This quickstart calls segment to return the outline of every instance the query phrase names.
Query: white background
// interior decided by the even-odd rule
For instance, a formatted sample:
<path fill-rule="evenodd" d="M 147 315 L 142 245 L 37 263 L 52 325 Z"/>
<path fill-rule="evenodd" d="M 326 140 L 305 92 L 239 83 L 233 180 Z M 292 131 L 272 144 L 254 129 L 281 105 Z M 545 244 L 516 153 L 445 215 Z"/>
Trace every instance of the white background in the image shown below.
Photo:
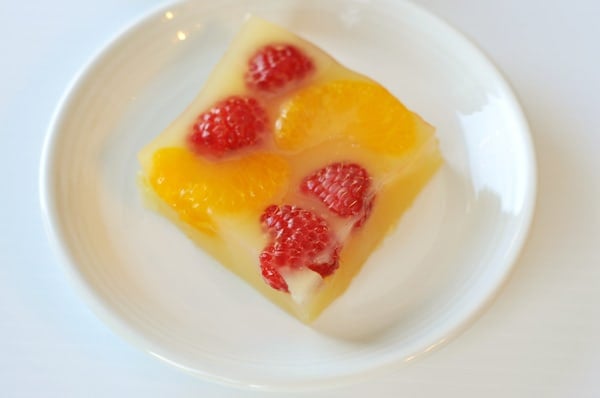
<path fill-rule="evenodd" d="M 310 396 L 337 397 L 443 397 L 600 397 L 600 167 L 600 2 L 593 0 L 558 1 L 532 0 L 419 0 L 423 5 L 467 34 L 497 63 L 519 95 L 532 128 L 539 169 L 539 193 L 532 231 L 513 274 L 491 307 L 467 330 L 447 346 L 401 370 L 363 384 Z M 151 0 L 56 1 L 24 0 L 18 2 L 0 0 L 0 247 L 0 397 L 222 397 L 305 396 L 241 391 L 203 382 L 154 359 L 123 341 L 92 315 L 73 290 L 47 242 L 39 209 L 38 170 L 43 139 L 56 104 L 76 72 L 105 44 L 131 22 L 163 2 Z"/>

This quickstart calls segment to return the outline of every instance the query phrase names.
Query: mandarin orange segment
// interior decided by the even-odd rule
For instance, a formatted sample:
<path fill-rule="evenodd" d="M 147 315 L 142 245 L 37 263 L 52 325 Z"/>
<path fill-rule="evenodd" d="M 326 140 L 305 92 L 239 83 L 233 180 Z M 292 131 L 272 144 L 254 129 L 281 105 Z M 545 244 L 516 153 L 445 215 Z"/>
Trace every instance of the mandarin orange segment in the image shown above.
<path fill-rule="evenodd" d="M 294 151 L 308 148 L 324 142 L 341 138 L 349 140 L 356 144 L 381 154 L 398 156 L 414 147 L 416 140 L 416 125 L 413 114 L 382 86 L 373 82 L 354 80 L 335 80 L 322 84 L 308 87 L 300 91 L 282 106 L 282 112 L 276 123 L 275 141 L 280 148 Z"/>
<path fill-rule="evenodd" d="M 158 196 L 177 212 L 182 220 L 204 231 L 214 229 L 210 215 L 217 214 L 226 215 L 254 209 L 261 209 L 270 203 L 285 187 L 289 172 L 287 162 L 277 155 L 262 153 L 255 154 L 216 163 L 206 160 L 185 148 L 175 147 L 166 147 L 154 152 L 152 169 L 148 178 L 150 184 Z"/>

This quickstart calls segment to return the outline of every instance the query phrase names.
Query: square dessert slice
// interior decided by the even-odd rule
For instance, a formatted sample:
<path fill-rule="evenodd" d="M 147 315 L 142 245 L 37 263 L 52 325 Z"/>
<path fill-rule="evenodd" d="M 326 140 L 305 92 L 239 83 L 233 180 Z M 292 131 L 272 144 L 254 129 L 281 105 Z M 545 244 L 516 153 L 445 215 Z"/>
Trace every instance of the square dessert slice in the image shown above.
<path fill-rule="evenodd" d="M 442 162 L 433 128 L 376 82 L 344 67 L 314 45 L 279 27 L 252 16 L 246 22 L 196 98 L 172 124 L 139 152 L 145 196 L 155 209 L 178 225 L 197 245 L 272 301 L 302 321 L 310 322 L 343 293 L 376 247 L 395 225 Z"/>

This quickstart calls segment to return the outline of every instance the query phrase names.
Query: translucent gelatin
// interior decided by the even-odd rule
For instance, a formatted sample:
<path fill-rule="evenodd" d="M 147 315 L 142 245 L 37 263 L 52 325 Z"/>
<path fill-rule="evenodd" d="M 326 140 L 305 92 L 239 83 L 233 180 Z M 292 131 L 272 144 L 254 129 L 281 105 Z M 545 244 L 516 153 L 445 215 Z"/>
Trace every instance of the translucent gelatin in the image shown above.
<path fill-rule="evenodd" d="M 272 301 L 302 321 L 311 322 L 345 291 L 370 255 L 395 225 L 442 163 L 433 127 L 407 108 L 382 86 L 369 78 L 347 69 L 314 45 L 279 27 L 252 16 L 246 22 L 196 98 L 170 126 L 141 150 L 139 157 L 142 168 L 143 191 L 152 207 L 178 225 L 197 245 Z"/>

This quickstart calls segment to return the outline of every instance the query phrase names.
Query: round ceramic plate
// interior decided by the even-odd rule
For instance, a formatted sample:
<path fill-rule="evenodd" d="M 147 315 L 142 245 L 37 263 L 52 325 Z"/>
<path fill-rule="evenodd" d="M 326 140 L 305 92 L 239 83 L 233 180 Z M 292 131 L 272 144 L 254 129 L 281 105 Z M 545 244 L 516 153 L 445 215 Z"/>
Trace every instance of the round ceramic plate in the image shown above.
<path fill-rule="evenodd" d="M 494 66 L 464 37 L 425 10 L 403 1 L 230 0 L 217 2 L 188 0 L 153 12 L 120 35 L 86 67 L 62 100 L 49 132 L 42 163 L 42 202 L 52 239 L 80 291 L 98 315 L 124 337 L 159 358 L 204 378 L 242 386 L 272 388 L 315 388 L 355 381 L 410 361 L 444 343 L 478 313 L 500 287 L 516 257 L 529 227 L 535 195 L 535 164 L 528 129 L 516 99 Z M 311 328 L 291 318 L 195 247 L 175 226 L 143 206 L 136 181 L 138 171 L 137 152 L 173 120 L 194 97 L 249 12 L 279 24 L 317 44 L 347 66 L 375 78 L 436 127 L 445 163 L 395 230 L 373 255 L 348 290 Z"/>

